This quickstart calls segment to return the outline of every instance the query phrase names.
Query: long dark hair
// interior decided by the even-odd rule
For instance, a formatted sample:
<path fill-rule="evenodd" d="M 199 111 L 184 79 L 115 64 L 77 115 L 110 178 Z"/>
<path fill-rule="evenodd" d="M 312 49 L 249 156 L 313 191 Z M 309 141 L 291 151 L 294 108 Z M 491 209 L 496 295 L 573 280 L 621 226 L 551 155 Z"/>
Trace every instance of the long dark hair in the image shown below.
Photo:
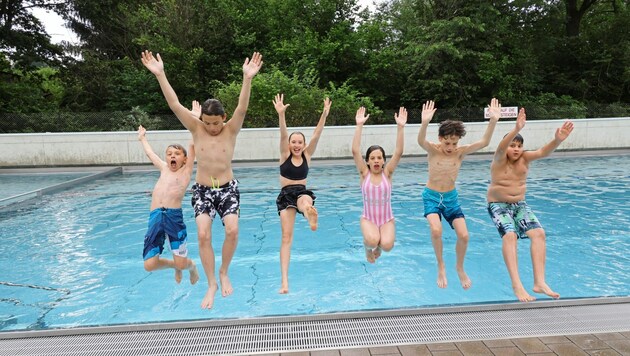
<path fill-rule="evenodd" d="M 383 156 L 384 162 L 386 162 L 386 157 L 384 149 L 381 146 L 377 145 L 371 145 L 367 150 L 365 157 L 365 161 L 368 162 L 370 154 L 374 151 L 376 150 L 380 150 Z"/>

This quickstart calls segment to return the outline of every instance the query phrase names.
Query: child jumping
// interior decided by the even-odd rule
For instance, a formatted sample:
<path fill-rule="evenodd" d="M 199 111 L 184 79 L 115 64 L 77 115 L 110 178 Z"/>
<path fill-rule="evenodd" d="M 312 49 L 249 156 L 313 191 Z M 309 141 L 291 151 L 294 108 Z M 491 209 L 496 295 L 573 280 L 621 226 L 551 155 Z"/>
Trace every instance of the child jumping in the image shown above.
<path fill-rule="evenodd" d="M 281 222 L 282 237 L 280 250 L 281 282 L 280 295 L 289 293 L 288 273 L 296 214 L 300 213 L 307 219 L 311 230 L 316 231 L 318 222 L 318 213 L 314 206 L 315 195 L 312 191 L 306 189 L 306 181 L 312 156 L 315 151 L 331 106 L 330 98 L 325 99 L 322 113 L 309 143 L 307 145 L 305 137 L 301 132 L 294 132 L 289 135 L 287 128 L 285 114 L 289 104 L 283 104 L 284 94 L 277 94 L 272 102 L 279 116 L 280 138 L 280 180 L 281 190 L 276 200 L 277 207 Z"/>
<path fill-rule="evenodd" d="M 388 252 L 394 247 L 395 237 L 395 223 L 391 205 L 392 187 L 392 176 L 403 154 L 404 142 L 404 127 L 407 121 L 407 110 L 402 106 L 394 117 L 397 124 L 397 139 L 394 153 L 387 164 L 384 150 L 381 146 L 373 145 L 368 148 L 364 160 L 360 152 L 362 128 L 364 124 L 369 118 L 364 107 L 360 107 L 356 114 L 356 127 L 352 145 L 352 152 L 356 167 L 360 176 L 360 182 L 363 199 L 363 212 L 360 219 L 360 225 L 363 236 L 363 241 L 367 262 L 374 263 L 381 255 L 382 251 Z"/>
<path fill-rule="evenodd" d="M 546 238 L 545 232 L 535 215 L 525 201 L 526 187 L 526 181 L 530 162 L 549 156 L 570 134 L 574 127 L 572 121 L 566 121 L 561 127 L 556 130 L 554 139 L 544 146 L 534 151 L 523 151 L 523 138 L 519 133 L 526 123 L 525 109 L 521 108 L 518 114 L 515 127 L 502 139 L 497 148 L 491 166 L 491 181 L 487 193 L 488 211 L 502 239 L 502 251 L 504 259 L 511 280 L 513 292 L 519 301 L 527 302 L 535 300 L 524 288 L 518 272 L 517 251 L 517 239 L 522 238 L 529 238 L 531 242 L 530 250 L 534 276 L 533 292 L 538 293 L 543 293 L 555 299 L 560 298 L 559 294 L 553 291 L 545 282 Z"/>
<path fill-rule="evenodd" d="M 192 142 L 187 153 L 185 148 L 178 144 L 170 144 L 166 150 L 166 161 L 162 160 L 153 150 L 146 138 L 146 129 L 142 126 L 138 127 L 138 138 L 141 143 L 146 154 L 153 164 L 160 172 L 159 178 L 153 189 L 151 203 L 148 230 L 144 239 L 144 249 L 143 254 L 145 271 L 153 271 L 168 268 L 175 268 L 175 281 L 179 284 L 182 278 L 182 270 L 188 270 L 190 275 L 190 283 L 195 284 L 200 277 L 193 261 L 186 256 L 188 251 L 186 246 L 187 236 L 186 226 L 184 222 L 181 205 L 192 175 L 195 155 Z M 167 237 L 173 254 L 173 260 L 160 257 Z M 199 103 L 193 102 L 193 111 L 199 108 Z"/>
<path fill-rule="evenodd" d="M 466 132 L 462 121 L 446 120 L 440 124 L 438 134 L 438 144 L 426 140 L 427 128 L 436 110 L 433 101 L 428 101 L 423 105 L 421 126 L 418 136 L 418 144 L 427 152 L 428 164 L 428 181 L 422 194 L 424 206 L 424 214 L 429 224 L 432 243 L 436 257 L 438 270 L 437 284 L 439 288 L 447 288 L 447 282 L 446 272 L 442 253 L 443 248 L 442 237 L 442 216 L 446 220 L 457 235 L 456 252 L 456 268 L 461 285 L 466 290 L 473 284 L 464 270 L 464 260 L 469 238 L 465 218 L 460 206 L 456 186 L 456 180 L 463 160 L 465 156 L 488 146 L 492 135 L 500 116 L 500 102 L 493 97 L 489 106 L 490 120 L 483 136 L 479 141 L 466 145 L 458 146 L 460 140 Z"/>

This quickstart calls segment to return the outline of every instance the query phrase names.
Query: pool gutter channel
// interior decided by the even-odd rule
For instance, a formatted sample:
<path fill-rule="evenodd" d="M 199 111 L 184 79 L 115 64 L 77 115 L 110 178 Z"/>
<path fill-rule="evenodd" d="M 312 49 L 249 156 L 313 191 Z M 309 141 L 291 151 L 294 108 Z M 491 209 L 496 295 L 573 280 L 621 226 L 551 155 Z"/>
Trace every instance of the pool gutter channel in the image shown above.
<path fill-rule="evenodd" d="M 138 324 L 44 330 L 0 332 L 0 355 L 89 355 L 93 354 L 122 355 L 230 355 L 305 351 L 464 341 L 630 331 L 630 297 L 603 297 L 565 300 L 539 301 L 528 303 L 510 303 L 338 313 L 328 314 L 237 319 L 204 320 L 181 322 Z"/>

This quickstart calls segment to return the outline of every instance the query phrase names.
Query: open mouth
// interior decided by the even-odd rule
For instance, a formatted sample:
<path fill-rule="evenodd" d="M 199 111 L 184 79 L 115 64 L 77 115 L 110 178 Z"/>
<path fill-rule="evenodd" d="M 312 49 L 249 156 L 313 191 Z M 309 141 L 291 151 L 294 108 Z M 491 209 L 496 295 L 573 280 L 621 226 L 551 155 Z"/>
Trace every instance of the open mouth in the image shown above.
<path fill-rule="evenodd" d="M 171 160 L 170 162 L 170 166 L 173 168 L 176 168 L 177 167 L 177 163 L 176 160 Z"/>

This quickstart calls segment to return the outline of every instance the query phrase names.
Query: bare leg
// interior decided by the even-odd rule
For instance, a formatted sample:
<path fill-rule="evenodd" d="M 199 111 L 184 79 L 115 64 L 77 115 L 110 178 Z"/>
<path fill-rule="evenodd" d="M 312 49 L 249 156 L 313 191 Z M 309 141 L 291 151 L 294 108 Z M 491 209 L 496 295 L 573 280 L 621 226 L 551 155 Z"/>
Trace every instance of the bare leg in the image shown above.
<path fill-rule="evenodd" d="M 431 239 L 435 254 L 437 262 L 438 271 L 437 284 L 439 288 L 447 288 L 447 281 L 445 267 L 443 257 L 442 227 L 442 225 L 438 214 L 430 214 L 426 217 L 429 224 L 430 229 L 431 233 Z"/>
<path fill-rule="evenodd" d="M 546 238 L 544 230 L 542 228 L 530 230 L 527 233 L 531 241 L 531 247 L 530 249 L 534 274 L 534 284 L 533 291 L 536 293 L 543 293 L 555 299 L 561 298 L 560 297 L 559 293 L 554 292 L 545 282 L 546 245 Z"/>
<path fill-rule="evenodd" d="M 238 215 L 234 214 L 229 214 L 224 217 L 223 222 L 225 226 L 225 238 L 222 250 L 222 260 L 219 272 L 219 280 L 220 278 L 222 296 L 225 297 L 230 295 L 234 292 L 228 274 L 228 269 L 236 249 L 238 241 Z"/>
<path fill-rule="evenodd" d="M 156 256 L 144 261 L 144 266 L 145 270 L 149 272 L 169 268 L 175 269 L 175 279 L 176 283 L 180 284 L 182 277 L 182 271 L 176 268 L 174 261 L 169 259 L 160 258 L 160 255 L 156 255 Z"/>
<path fill-rule="evenodd" d="M 198 234 L 199 253 L 204 271 L 207 279 L 208 289 L 201 303 L 201 309 L 211 309 L 213 306 L 215 294 L 218 288 L 215 273 L 215 257 L 212 245 L 211 227 L 213 222 L 209 215 L 205 214 L 200 214 L 196 219 Z"/>
<path fill-rule="evenodd" d="M 178 283 L 181 282 L 182 276 L 182 270 L 188 270 L 190 275 L 190 282 L 193 286 L 199 279 L 199 275 L 195 263 L 191 259 L 174 255 L 174 259 L 176 271 L 176 281 L 178 276 L 179 278 Z"/>
<path fill-rule="evenodd" d="M 282 236 L 280 252 L 281 282 L 281 287 L 277 293 L 286 294 L 289 292 L 288 271 L 289 269 L 291 248 L 293 238 L 294 224 L 297 211 L 293 208 L 288 208 L 280 212 Z"/>
<path fill-rule="evenodd" d="M 308 195 L 303 195 L 298 198 L 297 204 L 299 211 L 303 213 L 309 224 L 312 231 L 316 231 L 318 224 L 318 213 L 316 209 L 313 205 L 313 199 Z"/>
<path fill-rule="evenodd" d="M 360 226 L 363 234 L 364 240 L 363 240 L 366 257 L 366 260 L 370 263 L 374 263 L 378 257 L 381 253 L 380 249 L 378 246 L 381 238 L 379 229 L 374 223 L 364 218 L 360 218 Z"/>
<path fill-rule="evenodd" d="M 466 290 L 470 288 L 472 284 L 471 280 L 467 275 L 464 269 L 464 261 L 469 239 L 469 234 L 467 228 L 466 223 L 464 218 L 458 218 L 453 221 L 453 225 L 457 236 L 456 251 L 456 270 L 462 287 Z"/>
<path fill-rule="evenodd" d="M 395 220 L 392 219 L 386 223 L 380 226 L 379 230 L 380 238 L 378 246 L 374 250 L 374 256 L 377 260 L 381 255 L 382 251 L 388 252 L 392 250 L 394 246 L 395 238 Z"/>
<path fill-rule="evenodd" d="M 504 260 L 510 277 L 514 293 L 519 301 L 526 302 L 535 300 L 535 298 L 527 293 L 522 284 L 518 271 L 517 248 L 517 235 L 513 232 L 507 232 L 502 238 L 502 248 Z"/>

